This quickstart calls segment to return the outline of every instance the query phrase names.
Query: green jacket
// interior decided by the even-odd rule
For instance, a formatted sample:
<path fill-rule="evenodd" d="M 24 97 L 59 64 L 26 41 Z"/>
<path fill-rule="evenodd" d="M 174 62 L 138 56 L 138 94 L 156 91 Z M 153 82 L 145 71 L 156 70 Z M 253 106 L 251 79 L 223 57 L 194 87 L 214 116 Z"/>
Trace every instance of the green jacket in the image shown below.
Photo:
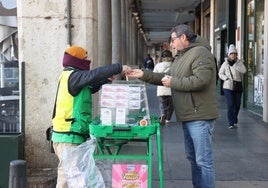
<path fill-rule="evenodd" d="M 170 71 L 170 75 L 172 76 L 171 83 L 172 94 L 176 117 L 178 121 L 186 121 L 207 120 L 214 119 L 218 117 L 217 103 L 216 88 L 216 78 L 217 74 L 215 65 L 214 58 L 210 51 L 210 46 L 208 42 L 200 37 L 198 35 L 194 42 L 190 43 L 188 47 L 182 50 L 177 54 L 176 58 L 172 64 Z M 164 74 L 158 73 L 152 73 L 148 71 L 144 71 L 144 76 L 141 78 L 142 80 L 153 84 L 162 85 L 161 79 L 164 77 Z"/>

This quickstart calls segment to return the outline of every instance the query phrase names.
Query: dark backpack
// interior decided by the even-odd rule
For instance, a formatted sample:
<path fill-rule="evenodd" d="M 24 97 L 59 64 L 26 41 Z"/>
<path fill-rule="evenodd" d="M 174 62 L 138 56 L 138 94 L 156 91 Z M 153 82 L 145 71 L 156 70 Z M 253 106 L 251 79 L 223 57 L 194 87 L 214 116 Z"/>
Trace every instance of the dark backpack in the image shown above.
<path fill-rule="evenodd" d="M 153 70 L 154 68 L 154 64 L 151 59 L 148 59 L 146 62 L 146 68 Z"/>

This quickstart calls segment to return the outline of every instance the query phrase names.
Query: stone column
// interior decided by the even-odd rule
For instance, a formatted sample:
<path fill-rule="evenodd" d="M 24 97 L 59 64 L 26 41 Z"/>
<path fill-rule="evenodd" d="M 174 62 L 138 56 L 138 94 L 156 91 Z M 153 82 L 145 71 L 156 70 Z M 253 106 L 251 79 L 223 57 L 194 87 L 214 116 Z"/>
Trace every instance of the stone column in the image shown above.
<path fill-rule="evenodd" d="M 127 17 L 126 37 L 127 41 L 126 45 L 127 53 L 127 62 L 129 66 L 131 63 L 130 50 L 131 52 L 131 22 L 132 24 L 131 20 L 132 16 L 131 14 L 131 10 L 130 12 L 127 5 L 127 12 L 126 17 L 127 15 L 126 19 Z"/>
<path fill-rule="evenodd" d="M 263 3 L 265 4 L 264 13 L 264 42 L 264 63 L 264 84 L 263 101 L 263 121 L 267 123 L 268 121 L 268 87 L 268 63 L 267 65 L 268 57 L 268 42 L 267 44 L 268 38 L 268 18 L 267 20 L 268 12 L 268 2 L 266 1 Z"/>
<path fill-rule="evenodd" d="M 137 28 L 136 17 L 133 17 L 133 28 L 132 30 L 133 34 L 132 38 L 133 36 L 133 44 L 132 59 L 132 65 L 137 65 L 137 56 L 138 52 L 137 54 L 138 43 L 138 39 Z"/>
<path fill-rule="evenodd" d="M 112 50 L 111 27 L 111 0 L 98 0 L 98 65 L 100 66 L 104 65 L 111 64 L 112 60 Z"/>
<path fill-rule="evenodd" d="M 127 9 L 127 1 L 123 0 L 121 0 L 121 60 L 123 64 L 127 64 L 126 55 L 127 52 L 126 47 L 126 39 L 127 41 L 126 34 L 126 27 L 127 29 L 126 25 Z"/>
<path fill-rule="evenodd" d="M 111 4 L 112 10 L 112 63 L 122 63 L 121 60 L 121 0 L 112 0 L 112 6 Z"/>
<path fill-rule="evenodd" d="M 141 35 L 140 31 L 138 31 L 138 53 L 137 62 L 138 60 L 137 65 L 140 65 L 138 66 L 142 67 L 144 55 L 143 57 L 144 46 L 144 43 L 142 33 Z"/>
<path fill-rule="evenodd" d="M 130 63 L 132 66 L 134 62 L 133 58 L 134 60 L 134 42 L 135 44 L 134 33 L 135 19 L 132 14 L 131 16 L 130 14 L 130 49 L 129 47 L 130 51 Z"/>
<path fill-rule="evenodd" d="M 129 32 L 130 23 L 129 16 L 130 12 L 129 14 L 130 10 L 129 12 L 129 4 L 128 0 L 126 2 L 126 59 L 127 65 L 130 65 L 130 61 L 129 50 L 130 45 L 129 44 L 130 37 Z"/>
<path fill-rule="evenodd" d="M 62 58 L 67 46 L 67 31 L 65 26 L 67 22 L 67 6 L 66 1 L 53 1 L 53 3 L 47 3 L 47 1 L 39 1 L 31 0 L 27 1 L 21 0 L 17 0 L 17 6 L 19 57 L 19 62 L 25 62 L 25 82 L 22 87 L 25 92 L 22 101 L 25 107 L 20 108 L 22 115 L 23 122 L 25 126 L 25 144 L 24 151 L 27 164 L 27 168 L 31 169 L 42 168 L 48 169 L 49 168 L 53 169 L 58 165 L 58 160 L 55 154 L 51 154 L 49 150 L 49 144 L 42 139 L 46 130 L 51 124 L 51 116 L 53 109 L 57 88 L 59 76 L 62 70 Z M 72 1 L 72 44 L 79 45 L 88 50 L 88 56 L 93 62 L 97 62 L 98 41 L 97 24 L 97 3 L 106 4 L 111 1 L 103 0 L 83 0 L 79 1 Z M 106 26 L 108 16 L 106 16 L 108 11 L 103 11 L 99 14 L 107 13 L 102 16 Z M 109 35 L 111 31 L 104 28 L 99 29 Z M 106 53 L 101 52 L 103 56 Z M 105 39 L 100 40 L 105 42 Z M 46 157 L 43 156 L 46 152 Z"/>

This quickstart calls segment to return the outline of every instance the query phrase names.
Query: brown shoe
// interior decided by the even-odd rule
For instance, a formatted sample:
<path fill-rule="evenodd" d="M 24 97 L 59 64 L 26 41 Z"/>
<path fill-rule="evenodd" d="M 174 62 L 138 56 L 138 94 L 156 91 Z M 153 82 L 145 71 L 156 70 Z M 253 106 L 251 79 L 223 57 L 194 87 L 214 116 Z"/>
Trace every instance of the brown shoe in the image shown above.
<path fill-rule="evenodd" d="M 164 115 L 163 114 L 160 118 L 160 125 L 165 125 L 166 123 L 166 116 Z"/>

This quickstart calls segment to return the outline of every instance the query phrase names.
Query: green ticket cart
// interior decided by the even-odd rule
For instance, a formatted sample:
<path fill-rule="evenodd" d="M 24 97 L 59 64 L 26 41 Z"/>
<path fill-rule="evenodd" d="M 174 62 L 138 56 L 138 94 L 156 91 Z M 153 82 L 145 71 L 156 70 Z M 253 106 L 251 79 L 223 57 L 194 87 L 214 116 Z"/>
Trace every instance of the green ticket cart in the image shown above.
<path fill-rule="evenodd" d="M 163 177 L 162 154 L 162 148 L 160 126 L 158 118 L 150 115 L 149 110 L 146 88 L 144 83 L 138 80 L 133 80 L 129 81 L 118 81 L 108 84 L 103 85 L 100 94 L 100 111 L 99 115 L 89 126 L 90 130 L 90 134 L 97 138 L 97 151 L 94 155 L 95 159 L 142 160 L 147 162 L 148 166 L 148 187 L 152 188 L 153 148 L 153 136 L 156 136 L 157 156 L 159 174 L 160 188 L 163 188 Z M 139 154 L 135 151 L 130 154 L 123 154 L 120 150 L 123 145 L 127 145 L 132 142 L 145 142 L 146 152 Z M 115 151 L 110 150 L 115 147 Z"/>
<path fill-rule="evenodd" d="M 98 140 L 97 144 L 98 152 L 95 153 L 94 156 L 95 159 L 112 159 L 143 160 L 147 161 L 148 167 L 148 188 L 152 188 L 152 178 L 153 156 L 153 136 L 156 135 L 158 170 L 160 188 L 164 188 L 163 179 L 163 175 L 162 152 L 162 147 L 160 125 L 157 117 L 150 117 L 151 124 L 144 126 L 107 126 L 94 122 L 89 125 L 91 135 L 95 136 Z M 120 154 L 120 150 L 122 145 L 128 144 L 130 142 L 145 142 L 147 146 L 147 152 L 144 154 Z M 117 148 L 114 153 L 108 148 L 116 146 Z M 104 152 L 107 148 L 108 152 Z"/>

